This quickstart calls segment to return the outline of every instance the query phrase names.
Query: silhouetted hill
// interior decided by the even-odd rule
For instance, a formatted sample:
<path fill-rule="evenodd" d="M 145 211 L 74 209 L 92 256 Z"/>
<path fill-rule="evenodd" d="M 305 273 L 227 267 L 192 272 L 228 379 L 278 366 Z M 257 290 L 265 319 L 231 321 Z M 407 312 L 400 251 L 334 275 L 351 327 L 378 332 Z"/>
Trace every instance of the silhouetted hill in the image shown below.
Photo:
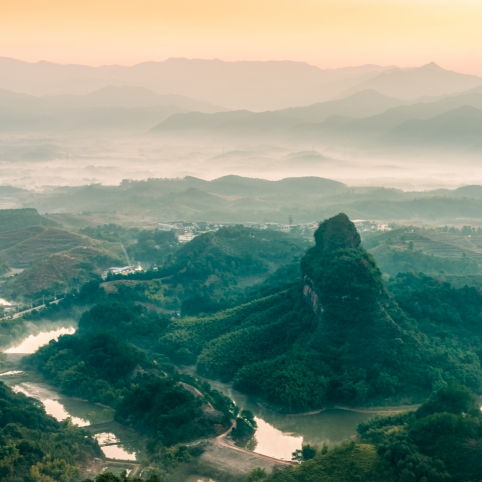
<path fill-rule="evenodd" d="M 131 66 L 112 65 L 96 67 L 81 65 L 67 65 L 44 62 L 31 63 L 5 58 L 0 58 L 0 88 L 37 95 L 84 94 L 111 85 L 126 85 L 146 88 L 162 94 L 175 94 L 189 97 L 230 108 L 263 110 L 310 104 L 339 96 L 346 90 L 384 70 L 384 67 L 371 65 L 329 70 L 323 70 L 303 62 L 277 61 L 249 61 L 229 62 L 213 60 L 173 58 L 158 62 L 146 62 Z"/>
<path fill-rule="evenodd" d="M 392 141 L 396 141 L 397 143 L 410 145 L 411 143 L 440 146 L 448 145 L 469 148 L 475 145 L 481 147 L 480 133 L 482 132 L 482 110 L 471 106 L 462 106 L 429 119 L 419 120 L 416 119 L 407 121 L 391 131 L 386 135 L 386 140 Z"/>
<path fill-rule="evenodd" d="M 472 195 L 459 190 L 407 191 L 374 187 L 349 187 L 336 181 L 314 177 L 288 178 L 276 181 L 236 176 L 227 176 L 210 181 L 192 177 L 172 179 L 150 179 L 146 181 L 124 181 L 118 186 L 90 185 L 85 186 L 53 188 L 42 192 L 20 192 L 18 203 L 36 207 L 44 212 L 59 213 L 79 213 L 83 211 L 104 216 L 110 213 L 129 217 L 135 221 L 141 217 L 155 222 L 186 221 L 208 221 L 229 223 L 266 222 L 286 223 L 291 215 L 294 223 L 310 222 L 333 215 L 341 209 L 352 218 L 391 221 L 407 221 L 432 223 L 466 223 L 471 219 L 478 219 L 482 208 L 482 198 L 477 194 Z"/>
<path fill-rule="evenodd" d="M 143 132 L 161 119 L 166 118 L 175 113 L 195 111 L 206 112 L 215 112 L 223 109 L 214 105 L 178 95 L 161 95 L 147 89 L 136 87 L 111 85 L 83 95 L 55 95 L 38 97 L 1 90 L 0 95 L 0 129 L 4 131 L 16 131 L 29 132 L 58 130 L 65 131 L 71 129 L 94 130 L 100 128 L 108 130 L 127 129 Z"/>
<path fill-rule="evenodd" d="M 430 63 L 420 67 L 412 68 L 394 68 L 385 71 L 372 78 L 357 85 L 357 89 L 372 89 L 384 95 L 391 96 L 402 99 L 416 99 L 425 96 L 434 96 L 451 94 L 464 91 L 481 85 L 481 78 L 477 76 L 462 74 L 444 69 L 434 63 Z"/>
<path fill-rule="evenodd" d="M 364 117 L 381 113 L 388 109 L 403 103 L 395 98 L 386 97 L 372 90 L 368 90 L 356 93 L 345 98 L 319 103 L 304 107 L 296 107 L 280 110 L 261 112 L 252 112 L 244 110 L 206 114 L 196 112 L 183 114 L 176 114 L 161 122 L 153 128 L 151 132 L 194 131 L 217 131 L 238 134 L 245 132 L 253 133 L 266 131 L 273 132 L 288 130 L 300 124 L 321 122 L 331 116 L 335 115 L 353 117 Z"/>

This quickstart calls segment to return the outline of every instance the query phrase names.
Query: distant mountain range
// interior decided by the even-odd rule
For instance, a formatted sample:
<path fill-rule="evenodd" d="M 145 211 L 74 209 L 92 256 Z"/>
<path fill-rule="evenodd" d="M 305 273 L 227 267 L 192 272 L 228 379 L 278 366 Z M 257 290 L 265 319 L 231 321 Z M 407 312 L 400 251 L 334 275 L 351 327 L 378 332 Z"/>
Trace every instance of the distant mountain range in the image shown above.
<path fill-rule="evenodd" d="M 373 65 L 327 70 L 299 62 L 225 62 L 218 60 L 172 59 L 129 66 L 101 66 L 64 65 L 45 62 L 30 63 L 0 57 L 0 132 L 28 134 L 34 133 L 59 134 L 76 133 L 153 134 L 160 137 L 181 135 L 184 144 L 186 135 L 198 135 L 208 141 L 219 142 L 220 135 L 243 140 L 296 142 L 311 146 L 296 149 L 305 154 L 292 161 L 306 163 L 327 160 L 306 154 L 306 151 L 336 152 L 347 147 L 401 152 L 421 148 L 439 152 L 451 146 L 466 151 L 478 151 L 482 145 L 479 139 L 482 128 L 482 77 L 452 72 L 432 63 L 416 68 L 381 67 Z M 38 141 L 34 146 L 4 146 L 0 151 L 1 159 L 41 160 L 66 158 L 66 151 L 48 141 Z"/>
<path fill-rule="evenodd" d="M 187 59 L 179 58 L 156 62 L 148 62 L 130 66 L 111 65 L 96 67 L 81 65 L 68 65 L 45 62 L 30 63 L 7 58 L 0 58 L 0 88 L 34 95 L 85 94 L 112 85 L 123 85 L 147 88 L 161 94 L 172 94 L 184 96 L 232 109 L 247 109 L 257 111 L 307 105 L 349 95 L 360 91 L 373 89 L 387 96 L 412 100 L 425 96 L 447 95 L 482 86 L 482 78 L 448 71 L 434 64 L 413 68 L 384 67 L 373 65 L 335 69 L 322 69 L 305 63 L 288 61 L 228 62 L 217 60 Z"/>
<path fill-rule="evenodd" d="M 421 67 L 415 68 L 394 68 L 380 72 L 377 76 L 371 78 L 361 82 L 356 87 L 356 91 L 363 89 L 372 89 L 386 96 L 391 96 L 407 100 L 421 98 L 425 96 L 439 96 L 451 94 L 464 91 L 479 86 L 481 78 L 477 76 L 462 74 L 444 69 L 434 63 L 430 63 Z"/>
<path fill-rule="evenodd" d="M 297 125 L 321 122 L 332 116 L 363 117 L 382 113 L 391 108 L 404 104 L 400 100 L 382 95 L 373 90 L 366 90 L 340 99 L 318 103 L 303 107 L 297 107 L 273 111 L 253 112 L 242 110 L 215 113 L 211 114 L 195 112 L 173 115 L 153 128 L 153 131 L 186 130 L 206 130 L 217 129 L 232 133 L 276 131 L 295 128 Z"/>
<path fill-rule="evenodd" d="M 466 186 L 455 190 L 441 189 L 421 192 L 417 191 L 412 192 L 376 187 L 351 187 L 336 181 L 315 177 L 288 178 L 276 181 L 236 176 L 225 176 L 211 181 L 190 177 L 174 179 L 152 179 L 145 181 L 125 181 L 119 186 L 90 185 L 86 186 L 49 188 L 42 191 L 22 191 L 7 194 L 10 205 L 35 207 L 42 212 L 57 213 L 77 213 L 87 212 L 106 216 L 111 220 L 118 216 L 131 218 L 137 222 L 141 219 L 145 222 L 204 221 L 229 223 L 270 222 L 287 223 L 291 218 L 296 223 L 313 222 L 332 214 L 341 209 L 355 219 L 420 222 L 429 223 L 469 224 L 473 219 L 479 219 L 482 206 L 482 186 Z"/>
<path fill-rule="evenodd" d="M 86 94 L 45 95 L 40 97 L 27 94 L 22 94 L 0 89 L 0 129 L 4 132 L 15 131 L 46 131 L 95 130 L 100 128 L 104 130 L 131 130 L 142 132 L 149 128 L 160 119 L 164 119 L 175 113 L 196 111 L 205 112 L 216 112 L 223 108 L 178 95 L 161 95 L 145 88 L 110 85 Z"/>
<path fill-rule="evenodd" d="M 480 138 L 482 131 L 482 87 L 452 95 L 427 98 L 414 102 L 389 97 L 374 90 L 365 90 L 340 99 L 314 104 L 309 106 L 263 112 L 235 111 L 208 113 L 195 112 L 174 114 L 153 127 L 151 133 L 167 135 L 193 133 L 204 135 L 208 133 L 259 138 L 265 136 L 315 143 L 320 142 L 335 146 L 340 145 L 370 146 L 380 148 L 434 148 L 443 149 L 449 146 L 459 149 L 479 149 L 482 145 Z"/>

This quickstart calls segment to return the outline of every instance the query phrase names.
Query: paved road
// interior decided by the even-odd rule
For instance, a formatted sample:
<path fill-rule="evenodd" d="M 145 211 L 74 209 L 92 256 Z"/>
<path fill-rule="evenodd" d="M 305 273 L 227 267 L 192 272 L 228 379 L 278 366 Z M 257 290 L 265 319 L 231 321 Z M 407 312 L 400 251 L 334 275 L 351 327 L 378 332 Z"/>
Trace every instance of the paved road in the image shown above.
<path fill-rule="evenodd" d="M 55 305 L 59 303 L 64 298 L 61 298 L 27 309 L 13 314 L 7 315 L 1 318 L 0 319 L 0 320 L 15 319 L 21 318 L 23 316 L 29 313 L 31 313 L 35 311 L 39 311 L 46 308 L 47 306 L 51 305 Z"/>

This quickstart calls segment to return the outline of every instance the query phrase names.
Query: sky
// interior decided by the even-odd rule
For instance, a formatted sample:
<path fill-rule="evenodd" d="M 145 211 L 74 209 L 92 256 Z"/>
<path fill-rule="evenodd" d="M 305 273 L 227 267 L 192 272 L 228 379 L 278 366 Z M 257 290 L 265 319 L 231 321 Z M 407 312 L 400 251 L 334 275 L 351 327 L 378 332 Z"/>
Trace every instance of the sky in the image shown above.
<path fill-rule="evenodd" d="M 0 56 L 32 61 L 46 60 L 63 63 L 79 63 L 92 65 L 111 64 L 129 65 L 145 61 L 162 60 L 170 57 L 215 58 L 226 60 L 289 60 L 304 61 L 325 68 L 367 64 L 415 66 L 433 61 L 447 68 L 469 73 L 482 74 L 482 27 L 482 0 L 161 0 L 0 0 Z"/>

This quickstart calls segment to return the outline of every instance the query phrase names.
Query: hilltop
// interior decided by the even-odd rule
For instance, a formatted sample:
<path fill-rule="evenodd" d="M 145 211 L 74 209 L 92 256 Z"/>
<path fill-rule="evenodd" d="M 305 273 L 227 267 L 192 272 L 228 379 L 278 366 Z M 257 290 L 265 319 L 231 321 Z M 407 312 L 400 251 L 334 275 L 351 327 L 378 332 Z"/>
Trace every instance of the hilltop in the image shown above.
<path fill-rule="evenodd" d="M 0 233 L 36 226 L 55 226 L 56 223 L 43 216 L 40 215 L 36 209 L 30 208 L 26 208 L 22 209 L 6 209 L 0 210 Z"/>
<path fill-rule="evenodd" d="M 180 311 L 183 315 L 215 312 L 239 302 L 246 297 L 246 292 L 259 286 L 263 283 L 278 282 L 280 277 L 279 270 L 300 257 L 308 243 L 300 236 L 267 229 L 262 230 L 236 225 L 223 227 L 217 230 L 201 234 L 183 245 L 174 245 L 169 256 L 156 270 L 134 276 L 137 279 L 107 281 L 102 285 L 105 291 L 111 293 L 125 288 L 127 283 L 135 288 L 138 293 L 142 292 L 149 302 L 159 303 L 163 310 Z M 172 232 L 154 232 L 153 237 L 169 234 L 175 239 Z M 163 244 L 161 250 L 168 253 L 169 247 Z"/>

